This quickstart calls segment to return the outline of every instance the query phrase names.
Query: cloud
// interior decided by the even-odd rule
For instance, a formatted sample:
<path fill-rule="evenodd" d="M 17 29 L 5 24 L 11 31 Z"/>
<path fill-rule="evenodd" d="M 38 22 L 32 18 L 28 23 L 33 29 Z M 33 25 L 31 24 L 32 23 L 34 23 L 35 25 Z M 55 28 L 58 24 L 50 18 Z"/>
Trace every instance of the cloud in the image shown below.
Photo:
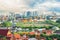
<path fill-rule="evenodd" d="M 60 7 L 60 2 L 53 2 L 47 1 L 47 2 L 40 4 L 41 3 L 35 5 L 37 6 L 34 6 L 38 8 L 39 7 L 45 7 L 43 6 L 48 7 Z"/>
<path fill-rule="evenodd" d="M 60 3 L 56 2 L 52 3 L 54 2 L 47 2 L 42 4 L 41 5 L 41 6 L 52 7 L 60 7 Z"/>
<path fill-rule="evenodd" d="M 60 12 L 60 7 L 53 7 L 49 9 L 49 11 L 58 12 Z"/>
<path fill-rule="evenodd" d="M 37 10 L 49 11 L 59 12 L 60 10 L 59 11 L 60 7 L 60 2 L 58 2 L 55 0 L 50 0 L 46 1 L 44 3 L 40 3 L 36 4 L 34 8 L 39 9 Z"/>
<path fill-rule="evenodd" d="M 60 2 L 60 0 L 55 0 L 56 2 Z"/>
<path fill-rule="evenodd" d="M 22 7 L 24 7 L 29 8 L 27 7 L 32 8 L 33 7 L 38 3 L 42 3 L 46 0 L 0 0 L 0 8 L 3 9 L 17 9 L 15 8 L 20 9 Z"/>
<path fill-rule="evenodd" d="M 45 2 L 47 0 L 25 0 L 25 1 L 28 6 L 33 8 L 34 6 L 35 8 L 35 5 L 40 3 L 40 4 Z"/>
<path fill-rule="evenodd" d="M 24 0 L 0 0 L 0 10 L 20 10 L 21 9 L 22 10 L 23 8 L 27 8 L 29 7 L 25 4 Z"/>
<path fill-rule="evenodd" d="M 30 9 L 34 10 L 33 9 L 43 10 L 47 10 L 51 9 L 52 10 L 51 8 L 56 8 L 57 10 L 59 6 L 60 8 L 60 0 L 0 0 L 0 10 L 9 10 L 18 11 L 22 11 Z"/>

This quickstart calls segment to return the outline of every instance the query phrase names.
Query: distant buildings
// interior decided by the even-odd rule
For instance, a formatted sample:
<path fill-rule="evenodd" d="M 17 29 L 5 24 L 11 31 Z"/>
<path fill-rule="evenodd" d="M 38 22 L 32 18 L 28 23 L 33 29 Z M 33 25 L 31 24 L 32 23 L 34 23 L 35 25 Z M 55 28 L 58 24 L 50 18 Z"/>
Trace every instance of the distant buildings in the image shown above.
<path fill-rule="evenodd" d="M 26 10 L 28 11 L 19 12 L 21 13 L 17 12 L 19 13 L 11 12 L 4 12 L 8 14 L 0 14 L 0 20 L 13 20 L 14 17 L 14 20 L 21 20 L 19 21 L 23 20 L 32 22 L 33 21 L 40 21 L 51 20 L 55 22 L 59 17 L 60 19 L 60 16 L 56 15 L 56 13 L 48 11 L 45 12 L 45 11 L 31 10 Z M 4 13 L 3 11 L 2 13 Z"/>

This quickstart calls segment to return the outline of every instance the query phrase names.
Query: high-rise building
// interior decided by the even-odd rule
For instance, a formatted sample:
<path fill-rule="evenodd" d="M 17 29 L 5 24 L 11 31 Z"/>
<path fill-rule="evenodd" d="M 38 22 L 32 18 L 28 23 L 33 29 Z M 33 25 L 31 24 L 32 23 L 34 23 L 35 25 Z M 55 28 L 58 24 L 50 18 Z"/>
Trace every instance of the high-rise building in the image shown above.
<path fill-rule="evenodd" d="M 33 16 L 38 16 L 38 15 L 37 11 L 33 11 Z"/>
<path fill-rule="evenodd" d="M 27 11 L 27 17 L 31 17 L 31 12 L 29 11 Z"/>

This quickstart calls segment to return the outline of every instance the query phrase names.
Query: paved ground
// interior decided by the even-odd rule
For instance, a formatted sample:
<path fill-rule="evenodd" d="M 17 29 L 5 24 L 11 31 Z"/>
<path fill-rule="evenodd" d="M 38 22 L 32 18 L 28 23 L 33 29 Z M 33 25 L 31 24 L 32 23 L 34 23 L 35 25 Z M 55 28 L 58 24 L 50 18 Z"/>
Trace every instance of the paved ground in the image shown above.
<path fill-rule="evenodd" d="M 30 38 L 27 40 L 38 40 L 35 38 Z"/>
<path fill-rule="evenodd" d="M 38 40 L 35 38 L 30 38 L 27 40 Z M 21 38 L 20 40 L 22 40 Z"/>

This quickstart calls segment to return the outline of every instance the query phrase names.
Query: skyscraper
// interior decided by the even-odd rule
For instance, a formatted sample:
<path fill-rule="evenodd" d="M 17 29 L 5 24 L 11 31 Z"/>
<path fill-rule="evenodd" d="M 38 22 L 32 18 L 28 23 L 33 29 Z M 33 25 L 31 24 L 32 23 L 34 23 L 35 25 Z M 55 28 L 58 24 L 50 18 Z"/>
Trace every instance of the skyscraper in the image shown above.
<path fill-rule="evenodd" d="M 29 11 L 27 11 L 27 15 L 25 16 L 30 17 L 31 17 L 31 12 Z"/>

